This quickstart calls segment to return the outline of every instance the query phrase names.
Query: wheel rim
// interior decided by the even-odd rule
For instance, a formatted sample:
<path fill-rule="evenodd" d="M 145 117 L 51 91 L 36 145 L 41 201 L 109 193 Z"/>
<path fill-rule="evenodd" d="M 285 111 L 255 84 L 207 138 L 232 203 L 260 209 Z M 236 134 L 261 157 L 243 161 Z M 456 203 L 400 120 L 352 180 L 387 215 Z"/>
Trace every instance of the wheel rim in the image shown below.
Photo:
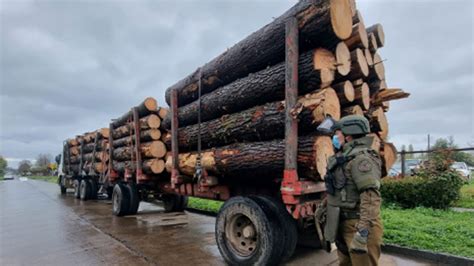
<path fill-rule="evenodd" d="M 117 193 L 113 193 L 112 196 L 113 206 L 113 210 L 116 214 L 117 213 L 120 211 L 120 201 L 119 197 Z"/>
<path fill-rule="evenodd" d="M 86 190 L 85 187 L 85 182 L 81 181 L 80 186 L 80 195 L 81 199 L 84 199 L 85 197 L 85 193 L 86 195 L 85 190 Z"/>
<path fill-rule="evenodd" d="M 258 233 L 255 226 L 251 220 L 246 216 L 242 214 L 236 214 L 229 219 L 229 223 L 227 223 L 225 228 L 226 238 L 230 248 L 236 253 L 244 257 L 251 256 L 255 252 L 258 245 Z"/>

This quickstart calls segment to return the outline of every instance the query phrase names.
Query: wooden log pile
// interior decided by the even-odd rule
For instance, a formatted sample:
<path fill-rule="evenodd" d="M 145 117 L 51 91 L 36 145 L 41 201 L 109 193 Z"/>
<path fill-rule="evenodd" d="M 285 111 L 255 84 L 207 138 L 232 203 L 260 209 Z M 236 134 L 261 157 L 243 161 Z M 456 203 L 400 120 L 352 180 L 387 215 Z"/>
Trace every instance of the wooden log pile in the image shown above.
<path fill-rule="evenodd" d="M 322 180 L 326 172 L 327 158 L 334 153 L 330 138 L 326 136 L 315 136 L 317 127 L 327 114 L 337 120 L 344 116 L 355 114 L 366 116 L 371 123 L 373 147 L 381 153 L 387 172 L 396 159 L 396 149 L 388 140 L 389 129 L 386 113 L 389 109 L 389 101 L 408 97 L 409 94 L 400 89 L 387 88 L 384 64 L 379 52 L 385 43 L 383 27 L 379 23 L 366 28 L 361 13 L 356 9 L 354 0 L 303 0 L 272 22 L 241 41 L 182 80 L 167 89 L 165 98 L 169 104 L 172 89 L 178 91 L 178 121 L 179 171 L 185 175 L 193 175 L 196 167 L 198 139 L 200 133 L 202 148 L 202 165 L 209 173 L 219 176 L 250 174 L 259 175 L 260 172 L 282 174 L 284 164 L 285 88 L 285 21 L 293 15 L 298 19 L 300 50 L 298 66 L 299 94 L 298 104 L 291 112 L 299 121 L 299 142 L 298 167 L 301 175 L 316 180 Z M 162 128 L 171 130 L 171 116 L 167 115 L 162 124 Z M 170 150 L 171 139 L 169 133 L 163 135 L 163 139 Z M 199 76 L 200 72 L 202 76 L 201 89 L 202 97 L 198 100 Z M 171 154 L 166 161 L 167 171 L 171 170 Z M 201 115 L 201 126 L 197 124 L 199 111 Z"/>
<path fill-rule="evenodd" d="M 107 170 L 107 164 L 109 159 L 108 152 L 109 142 L 108 144 L 109 132 L 109 128 L 103 128 L 95 131 L 84 133 L 66 141 L 64 153 L 64 162 L 66 173 L 73 175 L 84 175 L 99 176 L 104 174 Z"/>
<path fill-rule="evenodd" d="M 121 173 L 125 173 L 126 171 L 133 172 L 137 169 L 138 153 L 140 153 L 141 165 L 142 171 L 146 174 L 158 174 L 163 172 L 165 168 L 165 163 L 164 159 L 167 149 L 162 140 L 162 132 L 160 128 L 162 119 L 167 115 L 167 109 L 158 107 L 155 99 L 150 97 L 145 99 L 142 103 L 128 112 L 111 123 L 111 147 L 109 153 L 112 158 L 111 165 L 114 171 Z M 138 119 L 136 126 L 135 123 L 133 112 L 136 108 Z M 135 130 L 137 126 L 138 130 Z"/>

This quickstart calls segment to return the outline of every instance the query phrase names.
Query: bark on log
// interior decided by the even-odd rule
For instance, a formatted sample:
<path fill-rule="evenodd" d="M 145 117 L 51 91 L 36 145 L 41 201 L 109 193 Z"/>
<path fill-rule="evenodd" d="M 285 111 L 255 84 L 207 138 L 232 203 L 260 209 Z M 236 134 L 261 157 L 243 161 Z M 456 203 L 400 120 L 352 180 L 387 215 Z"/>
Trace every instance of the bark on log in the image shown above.
<path fill-rule="evenodd" d="M 364 23 L 363 17 L 359 10 L 357 10 L 355 14 L 353 16 L 353 25 L 354 25 L 360 22 Z"/>
<path fill-rule="evenodd" d="M 201 124 L 201 144 L 205 148 L 217 147 L 237 142 L 266 140 L 284 138 L 285 118 L 285 101 L 279 101 L 251 108 L 242 112 L 224 116 L 220 118 L 208 121 Z M 315 131 L 317 126 L 329 115 L 335 119 L 340 119 L 340 105 L 337 95 L 333 89 L 328 88 L 321 91 L 306 95 L 299 98 L 297 106 L 292 113 L 298 116 L 299 122 L 299 133 L 303 134 Z M 192 125 L 186 127 L 180 128 L 178 132 L 178 144 L 181 151 L 195 150 L 197 147 L 199 132 L 199 125 Z M 166 143 L 170 148 L 170 138 Z"/>
<path fill-rule="evenodd" d="M 151 159 L 147 160 L 142 161 L 142 169 L 144 173 L 149 174 L 159 174 L 163 172 L 165 168 L 165 164 L 164 160 L 160 159 Z M 131 171 L 135 171 L 136 165 L 136 163 L 131 161 L 124 161 L 122 162 L 116 161 L 113 162 L 113 167 L 115 171 L 122 173 L 127 169 Z"/>
<path fill-rule="evenodd" d="M 332 85 L 332 88 L 336 91 L 340 104 L 340 105 L 344 105 L 354 101 L 355 93 L 354 88 L 351 82 L 349 81 L 345 81 Z"/>
<path fill-rule="evenodd" d="M 371 127 L 371 132 L 377 133 L 380 137 L 382 140 L 386 140 L 389 132 L 389 128 L 387 119 L 382 107 L 376 107 L 369 110 L 368 115 Z"/>
<path fill-rule="evenodd" d="M 370 106 L 370 100 L 371 102 L 370 95 L 370 90 L 368 85 L 365 82 L 361 84 L 353 84 L 354 86 L 355 94 L 354 103 L 355 103 L 361 106 L 363 110 L 369 110 Z"/>
<path fill-rule="evenodd" d="M 161 158 L 165 156 L 166 152 L 166 147 L 162 141 L 150 141 L 152 142 L 141 143 L 140 151 L 143 157 L 150 158 Z M 113 150 L 113 160 L 124 161 L 131 160 L 132 156 L 132 153 L 134 153 L 134 147 L 121 147 Z"/>
<path fill-rule="evenodd" d="M 390 107 L 390 102 L 388 101 L 384 101 L 386 102 L 382 102 L 382 107 L 384 111 L 384 112 L 388 112 L 388 111 Z"/>
<path fill-rule="evenodd" d="M 373 95 L 374 95 L 379 91 L 387 88 L 386 82 L 384 80 L 380 80 L 376 79 L 368 82 L 368 83 L 370 90 L 370 94 Z"/>
<path fill-rule="evenodd" d="M 103 139 L 97 142 L 97 147 L 96 144 L 94 142 L 83 145 L 83 154 L 90 153 L 94 151 L 94 149 L 97 151 L 105 151 L 108 145 L 108 144 L 107 140 Z"/>
<path fill-rule="evenodd" d="M 283 100 L 285 96 L 284 88 L 285 84 L 285 64 L 281 63 L 274 66 L 255 73 L 231 83 L 201 97 L 201 121 L 207 121 L 221 116 L 225 114 L 238 112 L 255 106 L 274 101 Z M 302 95 L 320 88 L 327 87 L 334 80 L 334 70 L 336 62 L 334 55 L 325 49 L 317 49 L 312 51 L 307 52 L 300 56 L 299 65 L 299 93 Z M 199 102 L 195 101 L 178 109 L 179 126 L 181 127 L 197 123 L 197 118 L 199 110 Z M 163 122 L 163 128 L 171 129 L 171 114 Z M 343 52 L 341 52 L 341 57 L 343 56 Z"/>
<path fill-rule="evenodd" d="M 75 138 L 71 139 L 69 139 L 68 138 L 67 143 L 69 147 L 76 146 L 79 144 Z"/>
<path fill-rule="evenodd" d="M 379 54 L 377 53 L 376 52 L 373 56 L 373 65 L 370 69 L 369 81 L 370 80 L 385 80 L 385 71 L 383 61 Z"/>
<path fill-rule="evenodd" d="M 377 43 L 377 47 L 380 48 L 384 46 L 385 41 L 385 37 L 383 28 L 381 24 L 376 24 L 367 28 L 367 32 L 370 34 L 374 34 L 375 39 Z"/>
<path fill-rule="evenodd" d="M 182 106 L 197 99 L 199 73 L 202 72 L 202 94 L 205 94 L 247 75 L 284 61 L 285 51 L 285 23 L 287 18 L 295 16 L 298 20 L 298 24 L 300 31 L 300 51 L 304 52 L 314 47 L 334 48 L 340 40 L 346 39 L 350 36 L 352 28 L 352 16 L 349 2 L 345 0 L 307 0 L 299 2 L 292 8 L 270 23 L 241 41 L 194 72 L 166 90 L 166 100 L 169 105 L 171 90 L 177 90 L 179 95 L 178 105 Z"/>
<path fill-rule="evenodd" d="M 366 49 L 369 47 L 369 43 L 367 33 L 365 26 L 362 21 L 358 23 L 354 25 L 353 25 L 351 37 L 344 41 L 350 50 L 352 50 L 356 48 Z"/>
<path fill-rule="evenodd" d="M 257 178 L 261 175 L 272 176 L 280 176 L 284 168 L 284 140 L 273 140 L 271 141 L 244 143 L 240 143 L 204 151 L 202 153 L 202 166 L 209 174 L 219 176 L 227 177 L 245 174 L 250 174 Z M 315 179 L 323 179 L 326 173 L 327 163 L 327 158 L 334 154 L 330 137 L 324 136 L 315 137 L 313 136 L 307 136 L 298 138 L 298 171 L 301 177 L 307 177 Z M 179 167 L 180 173 L 191 176 L 195 173 L 195 169 L 197 156 L 196 152 L 179 154 Z M 171 156 L 167 156 L 166 165 L 167 170 L 171 171 L 172 160 Z"/>
<path fill-rule="evenodd" d="M 104 162 L 108 161 L 108 152 L 106 151 L 95 152 L 95 161 L 98 162 Z M 93 153 L 87 153 L 83 155 L 83 161 L 86 162 L 92 162 L 93 158 Z M 77 156 L 71 156 L 71 163 L 75 164 L 80 163 L 80 155 L 75 155 Z"/>
<path fill-rule="evenodd" d="M 78 155 L 80 153 L 79 146 L 72 146 L 71 148 L 70 146 L 69 153 L 72 155 Z"/>
<path fill-rule="evenodd" d="M 154 129 L 158 129 L 159 128 L 161 123 L 160 119 L 158 115 L 152 114 L 139 119 L 139 123 L 142 130 Z M 130 136 L 134 132 L 133 127 L 134 127 L 132 122 L 128 124 L 124 125 L 117 128 L 113 130 L 111 134 L 112 134 L 113 139 L 119 139 L 126 136 Z"/>
<path fill-rule="evenodd" d="M 157 111 L 157 103 L 155 99 L 151 97 L 147 97 L 142 103 L 137 106 L 138 109 L 138 113 L 139 117 L 147 116 L 148 115 L 152 112 Z M 127 121 L 132 120 L 132 110 L 130 110 L 130 111 L 126 113 L 119 118 L 115 119 L 112 123 L 113 128 L 116 128 L 123 125 L 127 123 Z"/>
<path fill-rule="evenodd" d="M 142 142 L 146 142 L 156 140 L 160 140 L 161 136 L 161 131 L 157 129 L 149 129 L 140 132 L 140 139 Z M 113 142 L 113 146 L 114 148 L 124 146 L 130 146 L 134 144 L 135 139 L 135 135 L 131 135 L 133 136 L 126 136 L 122 138 L 114 140 Z"/>

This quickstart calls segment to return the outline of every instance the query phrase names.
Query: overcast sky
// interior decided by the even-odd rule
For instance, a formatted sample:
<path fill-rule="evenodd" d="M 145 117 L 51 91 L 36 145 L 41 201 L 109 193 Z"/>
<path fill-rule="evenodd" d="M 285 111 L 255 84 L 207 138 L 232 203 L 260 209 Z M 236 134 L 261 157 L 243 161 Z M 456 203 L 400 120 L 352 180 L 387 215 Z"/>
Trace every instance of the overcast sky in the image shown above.
<path fill-rule="evenodd" d="M 110 119 L 119 116 L 148 96 L 154 96 L 161 105 L 165 105 L 164 96 L 165 89 L 251 33 L 268 23 L 292 6 L 297 1 L 201 1 L 100 1 L 42 1 L 0 0 L 0 83 L 1 95 L 0 154 L 8 159 L 10 165 L 15 167 L 20 159 L 33 159 L 40 153 L 58 154 L 63 140 L 81 133 L 108 126 Z M 363 14 L 366 26 L 379 22 L 385 27 L 386 45 L 380 52 L 385 61 L 388 87 L 400 87 L 411 93 L 410 99 L 392 102 L 388 115 L 390 126 L 390 139 L 398 146 L 411 143 L 417 148 L 425 149 L 428 132 L 433 138 L 453 136 L 459 146 L 474 145 L 473 63 L 474 59 L 473 28 L 474 1 L 457 1 L 401 0 L 379 1 L 357 1 L 358 8 Z"/>

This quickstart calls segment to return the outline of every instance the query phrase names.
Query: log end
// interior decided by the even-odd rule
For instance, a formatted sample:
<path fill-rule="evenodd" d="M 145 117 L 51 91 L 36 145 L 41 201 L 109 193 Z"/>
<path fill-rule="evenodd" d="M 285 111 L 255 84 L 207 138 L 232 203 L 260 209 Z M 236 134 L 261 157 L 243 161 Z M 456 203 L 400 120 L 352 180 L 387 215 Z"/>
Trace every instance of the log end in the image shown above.
<path fill-rule="evenodd" d="M 335 55 L 336 55 L 337 67 L 337 71 L 341 76 L 345 76 L 350 73 L 351 65 L 351 58 L 349 49 L 345 43 L 340 41 L 336 47 Z"/>
<path fill-rule="evenodd" d="M 335 34 L 339 39 L 344 40 L 350 37 L 352 32 L 352 13 L 351 4 L 349 0 L 330 0 L 330 13 L 332 29 Z"/>
<path fill-rule="evenodd" d="M 366 58 L 362 49 L 356 49 L 355 54 L 356 52 L 356 62 L 358 65 L 362 75 L 366 78 L 369 74 L 369 69 Z"/>
<path fill-rule="evenodd" d="M 157 103 L 156 99 L 155 99 L 152 97 L 147 97 L 144 101 L 143 103 L 147 110 L 152 111 L 156 111 L 157 109 Z"/>
<path fill-rule="evenodd" d="M 330 156 L 334 155 L 334 151 L 330 137 L 326 136 L 321 136 L 316 138 L 313 149 L 316 153 L 315 160 L 316 158 L 315 166 L 316 164 L 317 171 L 323 180 L 325 176 L 327 171 L 327 163 Z"/>
<path fill-rule="evenodd" d="M 169 109 L 164 107 L 160 107 L 158 113 L 159 117 L 163 120 L 165 119 L 169 111 Z"/>
<path fill-rule="evenodd" d="M 364 49 L 364 55 L 365 55 L 368 66 L 371 67 L 375 64 L 374 63 L 373 59 L 372 54 L 369 49 Z"/>
<path fill-rule="evenodd" d="M 147 117 L 147 123 L 150 129 L 155 129 L 159 128 L 161 124 L 161 120 L 160 119 L 157 115 L 153 114 Z"/>
<path fill-rule="evenodd" d="M 157 158 L 161 158 L 165 156 L 167 151 L 165 144 L 161 141 L 153 141 L 151 145 L 150 146 L 150 153 L 153 157 Z"/>
<path fill-rule="evenodd" d="M 362 106 L 364 110 L 369 110 L 370 106 L 370 89 L 367 83 L 363 83 L 360 87 L 361 99 Z"/>
<path fill-rule="evenodd" d="M 388 173 L 397 159 L 397 150 L 393 143 L 385 142 L 387 143 L 383 143 L 383 148 L 382 157 L 387 173 Z"/>
<path fill-rule="evenodd" d="M 333 69 L 334 71 L 336 64 L 336 59 L 332 52 L 326 49 L 322 48 L 318 48 L 314 50 L 313 55 L 313 68 L 316 70 L 329 69 Z"/>
<path fill-rule="evenodd" d="M 322 122 L 329 114 L 333 119 L 340 120 L 340 103 L 336 92 L 331 88 L 327 88 L 320 92 L 323 96 L 322 103 L 317 106 L 313 111 L 312 115 L 315 122 Z"/>
<path fill-rule="evenodd" d="M 382 58 L 381 57 L 378 53 L 375 53 L 373 59 L 374 63 L 373 68 L 374 74 L 378 80 L 385 80 L 385 70 Z"/>
<path fill-rule="evenodd" d="M 343 90 L 344 88 L 344 93 L 345 97 L 348 102 L 353 102 L 355 98 L 355 93 L 354 88 L 351 82 L 350 81 L 346 81 L 345 80 Z"/>

